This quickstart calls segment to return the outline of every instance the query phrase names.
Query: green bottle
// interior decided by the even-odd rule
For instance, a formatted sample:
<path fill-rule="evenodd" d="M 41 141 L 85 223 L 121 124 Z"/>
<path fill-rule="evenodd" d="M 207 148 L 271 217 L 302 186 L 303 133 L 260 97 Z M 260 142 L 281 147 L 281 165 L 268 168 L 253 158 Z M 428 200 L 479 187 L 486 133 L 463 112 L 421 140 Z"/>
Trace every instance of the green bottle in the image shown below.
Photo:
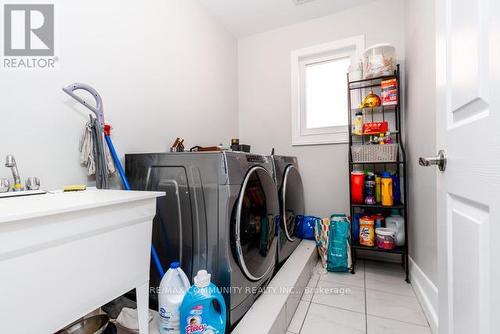
<path fill-rule="evenodd" d="M 379 175 L 375 175 L 375 194 L 376 202 L 379 203 L 381 202 L 381 178 Z"/>

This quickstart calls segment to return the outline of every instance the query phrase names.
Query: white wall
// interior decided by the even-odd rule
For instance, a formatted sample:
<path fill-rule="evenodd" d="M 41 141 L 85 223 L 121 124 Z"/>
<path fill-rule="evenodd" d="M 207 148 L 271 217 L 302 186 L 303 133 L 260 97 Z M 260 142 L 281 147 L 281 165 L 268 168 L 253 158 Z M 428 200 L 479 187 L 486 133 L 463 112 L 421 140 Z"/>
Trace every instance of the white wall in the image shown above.
<path fill-rule="evenodd" d="M 409 165 L 409 175 L 410 191 L 409 195 L 410 225 L 410 256 L 430 280 L 436 285 L 438 278 L 437 259 L 436 178 L 437 168 L 425 168 L 418 166 L 418 156 L 431 156 L 437 154 L 436 139 L 436 115 L 435 100 L 436 84 L 435 45 L 434 0 L 407 0 L 406 19 L 406 92 L 407 129 Z"/>
<path fill-rule="evenodd" d="M 276 150 L 276 154 L 293 155 L 298 157 L 304 182 L 308 214 L 327 216 L 334 212 L 348 212 L 348 144 L 291 147 L 290 51 L 361 34 L 365 34 L 367 47 L 377 43 L 388 42 L 395 46 L 400 57 L 404 58 L 404 0 L 381 0 L 327 16 L 241 39 L 238 44 L 239 104 L 239 129 L 241 142 L 250 144 L 254 152 L 269 154 L 273 146 Z"/>
<path fill-rule="evenodd" d="M 0 177 L 10 176 L 10 171 L 3 167 L 5 154 L 12 153 L 16 157 L 22 177 L 40 176 L 43 188 L 55 188 L 66 184 L 87 183 L 86 170 L 79 165 L 78 141 L 89 112 L 61 91 L 62 87 L 75 81 L 89 83 L 98 90 L 104 99 L 105 118 L 114 126 L 113 139 L 119 153 L 146 151 L 166 151 L 177 135 L 187 139 L 186 145 L 214 145 L 228 142 L 238 133 L 237 98 L 237 40 L 201 8 L 195 0 L 156 0 L 140 1 L 132 0 L 80 1 L 54 0 L 56 9 L 56 27 L 59 37 L 60 70 L 45 72 L 0 72 L 0 110 L 2 129 L 0 133 Z"/>

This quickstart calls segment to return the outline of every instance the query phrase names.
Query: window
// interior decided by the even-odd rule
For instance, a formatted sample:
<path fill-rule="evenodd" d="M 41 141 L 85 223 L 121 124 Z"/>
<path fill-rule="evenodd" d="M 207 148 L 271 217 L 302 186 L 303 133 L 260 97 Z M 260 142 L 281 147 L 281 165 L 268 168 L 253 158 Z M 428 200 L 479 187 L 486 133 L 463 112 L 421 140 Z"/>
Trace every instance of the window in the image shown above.
<path fill-rule="evenodd" d="M 347 111 L 346 81 L 345 74 L 347 72 L 351 62 L 349 57 L 344 57 L 338 59 L 309 64 L 305 65 L 305 97 L 306 123 L 306 128 L 311 129 L 341 125 L 348 125 L 348 117 L 346 112 L 335 112 L 338 110 Z"/>
<path fill-rule="evenodd" d="M 291 55 L 292 77 L 292 145 L 306 145 L 340 143 L 348 143 L 347 84 L 346 74 L 351 63 L 359 58 L 359 54 L 364 48 L 364 35 L 305 49 L 293 51 Z"/>

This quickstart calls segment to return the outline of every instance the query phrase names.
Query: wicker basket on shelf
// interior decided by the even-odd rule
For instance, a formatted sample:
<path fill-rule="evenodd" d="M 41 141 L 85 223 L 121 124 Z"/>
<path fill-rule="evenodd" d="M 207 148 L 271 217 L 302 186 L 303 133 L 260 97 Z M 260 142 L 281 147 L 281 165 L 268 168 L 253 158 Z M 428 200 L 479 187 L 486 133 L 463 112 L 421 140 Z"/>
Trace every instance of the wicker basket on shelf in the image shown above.
<path fill-rule="evenodd" d="M 352 152 L 352 160 L 354 163 L 377 162 L 392 162 L 397 160 L 398 152 L 398 144 L 387 144 L 383 145 L 366 145 L 352 146 L 351 150 Z"/>

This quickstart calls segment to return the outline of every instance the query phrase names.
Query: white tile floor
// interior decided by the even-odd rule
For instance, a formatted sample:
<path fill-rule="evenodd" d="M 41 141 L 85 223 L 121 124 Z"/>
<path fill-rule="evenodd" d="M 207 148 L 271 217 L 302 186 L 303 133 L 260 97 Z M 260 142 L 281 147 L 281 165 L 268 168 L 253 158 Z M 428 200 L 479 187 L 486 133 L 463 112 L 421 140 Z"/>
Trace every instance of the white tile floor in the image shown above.
<path fill-rule="evenodd" d="M 312 291 L 304 294 L 288 328 L 288 334 L 329 333 L 344 334 L 358 333 L 373 334 L 384 333 L 427 334 L 431 333 L 428 323 L 410 284 L 404 282 L 404 271 L 400 265 L 373 261 L 359 261 L 356 268 L 356 274 L 345 273 L 326 273 L 319 264 L 315 268 L 307 289 Z"/>

